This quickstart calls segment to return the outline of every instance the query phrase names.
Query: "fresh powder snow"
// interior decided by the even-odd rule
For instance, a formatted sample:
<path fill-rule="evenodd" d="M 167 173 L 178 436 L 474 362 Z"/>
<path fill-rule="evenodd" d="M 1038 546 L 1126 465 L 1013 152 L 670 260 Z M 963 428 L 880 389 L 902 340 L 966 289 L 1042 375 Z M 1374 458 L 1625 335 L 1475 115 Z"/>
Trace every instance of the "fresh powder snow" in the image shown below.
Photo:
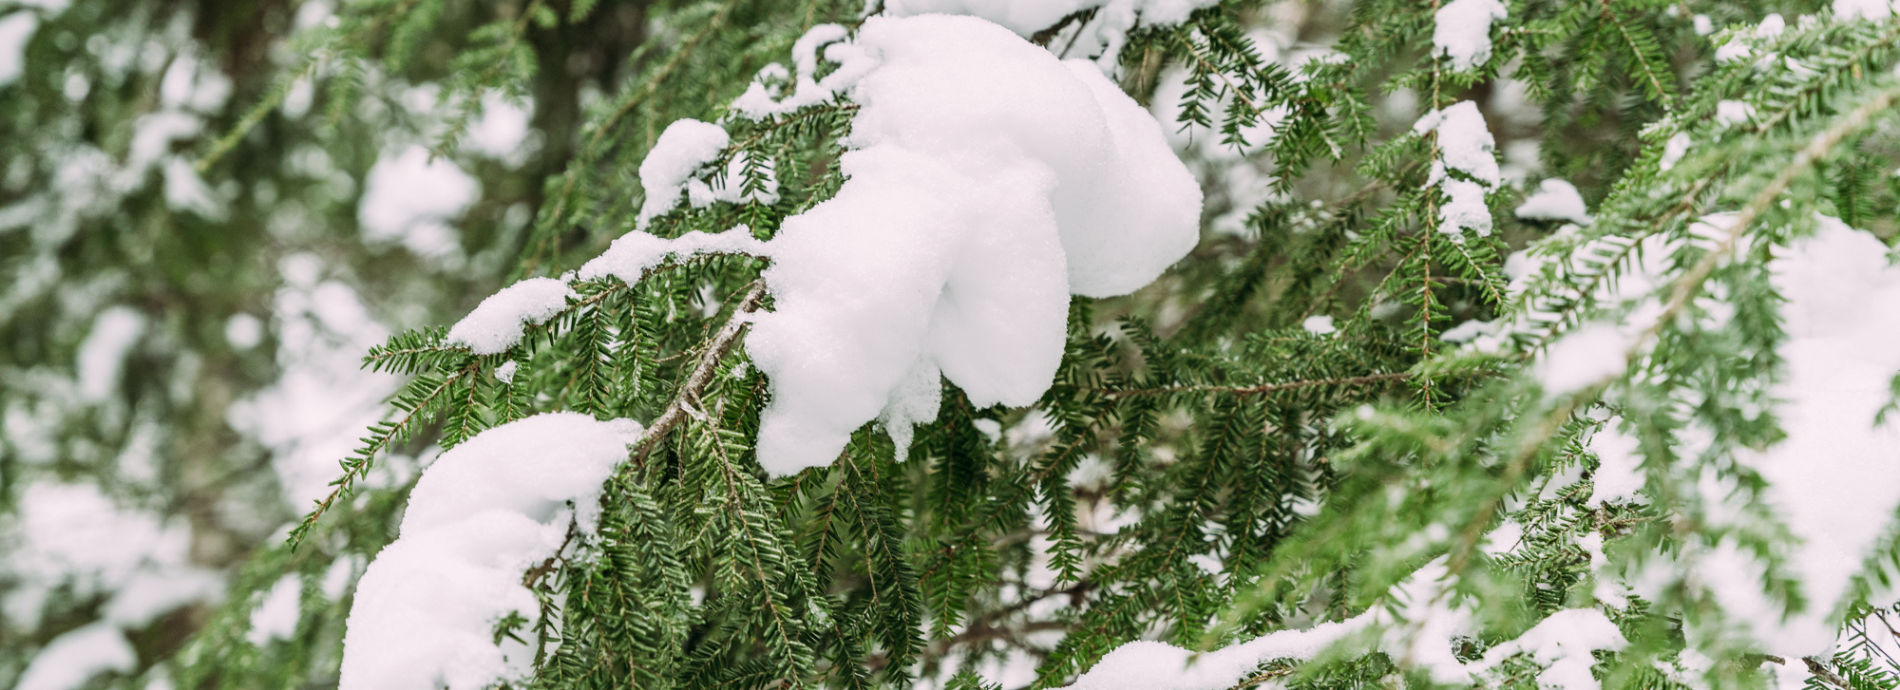
<path fill-rule="evenodd" d="M 77 690 L 98 674 L 109 672 L 129 673 L 135 669 L 137 662 L 136 653 L 119 629 L 107 623 L 95 623 L 65 633 L 49 642 L 32 661 L 21 676 L 15 690 Z"/>
<path fill-rule="evenodd" d="M 1552 178 L 1541 181 L 1538 192 L 1529 197 L 1515 209 L 1515 214 L 1519 219 L 1536 220 L 1564 221 L 1586 225 L 1590 220 L 1584 200 L 1574 185 L 1562 179 Z"/>
<path fill-rule="evenodd" d="M 1482 65 L 1489 60 L 1492 49 L 1491 26 L 1494 21 L 1508 18 L 1507 8 L 1497 0 L 1454 0 L 1437 9 L 1433 34 L 1434 54 L 1448 57 L 1454 71 L 1466 71 Z"/>
<path fill-rule="evenodd" d="M 460 252 L 459 235 L 451 224 L 465 212 L 480 195 L 480 183 L 449 159 L 432 156 L 428 148 L 415 144 L 392 156 L 386 153 L 372 166 L 365 180 L 365 191 L 359 209 L 359 219 L 367 239 L 373 242 L 397 242 L 419 256 L 434 258 Z"/>
<path fill-rule="evenodd" d="M 882 415 L 889 430 L 935 418 L 919 395 L 936 396 L 937 373 L 958 384 L 978 406 L 1031 404 L 1049 386 L 1062 354 L 1069 295 L 1108 296 L 1130 292 L 1150 282 L 1195 245 L 1200 202 L 1199 188 L 1168 147 L 1159 124 L 1086 61 L 1063 62 L 995 24 L 969 17 L 924 16 L 902 19 L 871 17 L 856 36 L 856 48 L 878 55 L 879 63 L 849 88 L 861 106 L 839 165 L 849 178 L 834 198 L 788 220 L 767 248 L 774 262 L 763 276 L 775 299 L 776 311 L 757 315 L 745 349 L 771 382 L 772 400 L 762 416 L 757 455 L 767 470 L 778 475 L 832 462 L 856 428 Z"/>
<path fill-rule="evenodd" d="M 1092 58 L 1097 67 L 1111 76 L 1119 71 L 1119 55 L 1128 33 L 1139 25 L 1152 28 L 1175 26 L 1187 21 L 1194 11 L 1217 4 L 1217 0 L 885 0 L 884 13 L 895 18 L 931 14 L 946 14 L 978 17 L 1000 25 L 1025 38 L 1055 27 L 1063 18 L 1076 13 L 1093 10 L 1093 14 L 1064 28 L 1053 43 L 1066 46 L 1070 56 Z"/>
<path fill-rule="evenodd" d="M 689 119 L 682 119 L 672 123 L 662 133 L 639 168 L 639 176 L 645 196 L 637 221 L 639 229 L 646 229 L 654 218 L 661 216 L 677 207 L 688 182 L 700 168 L 715 160 L 728 144 L 729 136 L 725 129 L 715 124 Z"/>
<path fill-rule="evenodd" d="M 294 572 L 283 576 L 268 590 L 250 616 L 250 627 L 245 637 L 253 646 L 262 647 L 274 640 L 291 638 L 295 633 L 300 614 L 302 584 L 300 575 Z"/>
<path fill-rule="evenodd" d="M 540 610 L 532 593 L 520 582 L 523 570 L 557 554 L 572 523 L 585 533 L 592 532 L 601 486 L 641 434 L 641 425 L 630 420 L 600 421 L 586 415 L 562 412 L 533 416 L 484 431 L 442 455 L 424 471 L 411 494 L 398 539 L 376 555 L 359 582 L 346 628 L 340 690 L 481 690 L 500 680 L 520 678 L 530 669 L 534 652 L 517 643 L 494 644 L 493 625 L 511 612 L 534 620 Z"/>
<path fill-rule="evenodd" d="M 1787 561 L 1801 582 L 1808 607 L 1784 620 L 1773 606 L 1745 624 L 1767 653 L 1801 656 L 1826 653 L 1834 627 L 1829 619 L 1900 505 L 1900 418 L 1876 427 L 1875 415 L 1892 398 L 1887 384 L 1900 368 L 1900 312 L 1900 267 L 1888 265 L 1886 247 L 1875 236 L 1823 215 L 1813 236 L 1795 241 L 1788 252 L 1770 263 L 1772 285 L 1788 300 L 1781 310 L 1787 338 L 1777 349 L 1786 364 L 1786 374 L 1774 387 L 1774 397 L 1785 401 L 1776 411 L 1787 438 L 1761 452 L 1743 451 L 1736 459 L 1767 482 L 1766 500 L 1799 541 Z M 1760 593 L 1760 582 L 1744 583 Z"/>
<path fill-rule="evenodd" d="M 447 343 L 467 347 L 476 355 L 492 355 L 504 352 L 519 342 L 527 325 L 539 325 L 560 312 L 576 294 L 565 282 L 551 278 L 529 278 L 518 282 L 485 299 L 474 311 L 452 326 L 447 335 Z"/>
<path fill-rule="evenodd" d="M 1454 242 L 1462 242 L 1467 229 L 1482 237 L 1489 235 L 1493 227 L 1493 220 L 1486 202 L 1486 195 L 1501 183 L 1502 178 L 1495 152 L 1495 142 L 1476 104 L 1471 101 L 1462 101 L 1444 109 L 1431 111 L 1414 123 L 1414 134 L 1433 136 L 1437 152 L 1426 185 L 1438 185 L 1445 198 L 1439 208 L 1439 231 L 1448 234 Z M 1466 179 L 1452 175 L 1448 171 L 1456 171 L 1471 179 Z"/>
<path fill-rule="evenodd" d="M 672 241 L 639 231 L 624 236 L 575 274 L 582 281 L 614 277 L 630 283 L 668 258 L 729 252 L 770 258 L 764 279 L 774 299 L 774 311 L 754 315 L 745 350 L 770 380 L 772 398 L 761 419 L 757 456 L 769 472 L 782 475 L 833 461 L 855 429 L 876 419 L 904 447 L 912 426 L 934 420 L 941 376 L 959 385 L 976 405 L 1029 405 L 1048 388 L 1061 358 L 1070 294 L 1102 297 L 1129 293 L 1149 283 L 1196 244 L 1201 201 L 1198 185 L 1171 151 L 1159 123 L 1086 60 L 1062 61 L 1002 27 L 978 18 L 931 15 L 907 18 L 871 17 L 854 37 L 835 24 L 815 27 L 792 48 L 799 82 L 791 95 L 766 86 L 787 77 L 783 66 L 768 66 L 733 107 L 740 118 L 784 113 L 843 92 L 860 104 L 839 165 L 848 178 L 835 197 L 785 221 L 772 241 L 756 241 L 743 226 L 719 234 L 690 233 Z M 728 142 L 722 127 L 683 120 L 669 127 L 641 172 L 648 192 L 643 218 L 663 216 Z M 567 287 L 550 278 L 530 294 L 498 293 L 452 329 L 449 340 L 481 355 L 504 351 L 520 338 L 520 325 L 555 313 Z M 841 64 L 821 81 L 813 79 L 821 48 L 824 59 Z"/>

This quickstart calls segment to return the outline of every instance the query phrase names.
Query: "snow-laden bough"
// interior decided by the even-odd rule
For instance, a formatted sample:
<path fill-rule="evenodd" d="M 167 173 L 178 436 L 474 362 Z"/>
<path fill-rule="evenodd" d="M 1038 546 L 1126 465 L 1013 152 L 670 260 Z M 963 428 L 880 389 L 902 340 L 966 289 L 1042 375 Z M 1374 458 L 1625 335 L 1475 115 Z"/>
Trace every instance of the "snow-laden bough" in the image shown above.
<path fill-rule="evenodd" d="M 860 106 L 839 165 L 848 178 L 835 197 L 785 221 L 774 239 L 757 243 L 744 230 L 666 240 L 640 232 L 628 234 L 578 273 L 583 280 L 613 275 L 631 281 L 669 255 L 747 253 L 772 259 L 764 277 L 776 309 L 755 316 L 745 350 L 770 381 L 772 398 L 761 419 L 757 456 L 768 471 L 780 475 L 832 462 L 857 427 L 880 419 L 903 452 L 913 425 L 935 419 L 940 375 L 960 386 L 976 406 L 1031 404 L 1049 387 L 1062 355 L 1069 295 L 1114 296 L 1141 288 L 1189 251 L 1198 239 L 1201 192 L 1152 117 L 1085 60 L 1062 61 L 1000 26 L 977 18 L 928 15 L 908 18 L 872 17 L 853 38 L 836 25 L 817 26 L 794 46 L 798 90 L 776 101 L 762 82 L 786 76 L 775 65 L 734 107 L 743 116 L 766 117 L 845 93 Z M 657 171 L 641 214 L 659 217 L 680 203 L 680 170 L 697 170 L 719 157 L 707 122 L 681 121 L 666 130 L 641 172 Z M 840 66 L 822 80 L 812 77 L 821 51 Z"/>
<path fill-rule="evenodd" d="M 551 413 L 530 417 L 489 429 L 446 452 L 425 470 L 413 491 L 396 540 L 377 555 L 359 582 L 348 621 L 340 679 L 340 690 L 482 690 L 499 680 L 522 678 L 530 671 L 534 651 L 518 643 L 495 644 L 494 625 L 512 612 L 532 621 L 539 611 L 535 597 L 522 582 L 523 571 L 558 554 L 572 523 L 585 535 L 593 530 L 601 487 L 642 432 L 639 424 L 630 420 L 601 421 L 576 413 Z"/>

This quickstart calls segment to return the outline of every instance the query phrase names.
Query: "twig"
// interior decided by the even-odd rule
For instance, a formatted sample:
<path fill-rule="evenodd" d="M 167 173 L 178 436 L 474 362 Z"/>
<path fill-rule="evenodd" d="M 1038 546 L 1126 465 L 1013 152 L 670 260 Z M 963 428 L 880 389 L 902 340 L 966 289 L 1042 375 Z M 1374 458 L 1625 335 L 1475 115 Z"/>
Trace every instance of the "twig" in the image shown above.
<path fill-rule="evenodd" d="M 718 365 L 749 327 L 750 319 L 746 317 L 759 307 L 766 293 L 766 287 L 763 280 L 755 280 L 731 316 L 718 333 L 708 341 L 697 365 L 680 387 L 667 407 L 649 426 L 635 445 L 634 457 L 637 465 L 643 466 L 653 447 L 686 417 L 697 412 L 700 395 L 711 382 Z"/>

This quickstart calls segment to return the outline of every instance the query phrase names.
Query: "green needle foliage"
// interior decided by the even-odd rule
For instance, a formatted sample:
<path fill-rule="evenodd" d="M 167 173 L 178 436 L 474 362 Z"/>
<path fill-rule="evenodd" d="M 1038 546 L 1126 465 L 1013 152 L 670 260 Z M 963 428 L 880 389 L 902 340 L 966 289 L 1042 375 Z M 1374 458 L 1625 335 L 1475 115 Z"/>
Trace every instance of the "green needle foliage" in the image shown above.
<path fill-rule="evenodd" d="M 1178 25 L 1137 26 L 1118 55 L 1122 86 L 1144 103 L 1177 92 L 1175 129 L 1218 140 L 1185 154 L 1209 190 L 1207 215 L 1244 217 L 1239 234 L 1209 231 L 1189 259 L 1133 297 L 1072 302 L 1065 354 L 1053 387 L 1031 408 L 978 408 L 947 382 L 940 415 L 904 450 L 867 424 L 833 464 L 774 479 L 753 458 L 768 381 L 745 357 L 746 314 L 772 309 L 759 258 L 728 254 L 667 261 L 631 283 L 566 274 L 636 226 L 640 162 L 667 124 L 682 117 L 721 122 L 732 99 L 812 25 L 863 21 L 858 0 L 661 2 L 646 6 L 646 40 L 618 53 L 600 24 L 619 2 L 378 0 L 342 4 L 337 19 L 294 37 L 296 55 L 200 159 L 213 172 L 241 160 L 298 80 L 313 82 L 329 128 L 348 131 L 368 75 L 410 73 L 438 83 L 446 117 L 433 148 L 452 152 L 490 94 L 574 106 L 529 199 L 536 208 L 508 277 L 562 276 L 578 295 L 504 353 L 476 356 L 432 326 L 407 330 L 366 354 L 365 367 L 407 378 L 324 497 L 291 532 L 238 565 L 230 597 L 166 663 L 183 689 L 333 684 L 348 603 L 306 596 L 296 639 L 257 647 L 244 636 L 260 593 L 289 572 L 315 583 L 336 559 L 371 557 L 393 538 L 410 478 L 369 482 L 391 453 L 457 445 L 489 428 L 553 410 L 643 421 L 648 431 L 603 490 L 599 525 L 523 575 L 542 605 L 538 618 L 497 621 L 496 631 L 538 649 L 531 688 L 994 687 L 973 672 L 1027 659 L 1037 688 L 1063 686 L 1133 639 L 1207 650 L 1406 604 L 1393 594 L 1429 562 L 1476 623 L 1451 652 L 1468 663 L 1562 609 L 1600 608 L 1630 644 L 1595 654 L 1594 676 L 1608 688 L 1766 687 L 1776 666 L 1807 669 L 1814 690 L 1893 690 L 1900 681 L 1877 595 L 1900 565 L 1900 543 L 1889 529 L 1832 621 L 1842 634 L 1833 656 L 1783 660 L 1733 632 L 1737 614 L 1686 580 L 1611 607 L 1596 592 L 1617 569 L 1733 544 L 1764 564 L 1765 597 L 1802 611 L 1785 528 L 1757 501 L 1745 521 L 1720 522 L 1698 482 L 1717 477 L 1758 498 L 1766 481 L 1730 458 L 1782 439 L 1770 384 L 1783 377 L 1781 303 L 1767 266 L 1827 214 L 1891 240 L 1900 225 L 1900 21 L 1838 20 L 1822 2 L 1510 1 L 1485 62 L 1463 72 L 1433 53 L 1434 1 L 1221 1 Z M 761 240 L 844 184 L 836 162 L 858 106 L 842 97 L 763 120 L 725 119 L 732 142 L 708 170 L 746 160 L 733 187 L 754 192 L 775 178 L 777 200 L 681 207 L 647 230 L 665 238 L 744 225 Z M 1441 229 L 1437 134 L 1412 132 L 1421 114 L 1478 100 L 1500 140 L 1537 141 L 1544 171 L 1574 182 L 1595 212 L 1581 228 L 1510 217 L 1526 190 L 1506 184 L 1487 195 L 1497 229 L 1486 237 Z M 1629 319 L 1638 305 L 1612 295 L 1657 250 L 1669 270 L 1651 302 L 1662 314 L 1628 346 L 1628 371 L 1557 395 L 1534 375 L 1540 354 L 1584 324 Z M 1308 659 L 1269 659 L 1238 683 L 1320 690 L 1433 684 L 1404 654 L 1360 650 Z M 1618 426 L 1641 444 L 1644 502 L 1590 503 L 1599 436 Z M 1335 52 L 1297 63 L 1268 50 L 1256 28 L 1291 16 Z M 560 74 L 579 56 L 615 56 L 611 87 L 586 91 Z M 1501 346 L 1484 351 L 1445 341 L 1446 330 L 1471 320 L 1493 323 Z M 1481 682 L 1534 688 L 1542 663 L 1519 654 Z M 1066 17 L 1034 40 L 1059 53 L 1096 9 Z M 1255 198 L 1227 188 L 1240 166 L 1253 166 Z M 1716 62 L 1715 49 L 1731 40 L 1751 47 L 1747 59 Z M 1779 35 L 1754 33 L 1770 12 L 1793 18 Z M 1740 124 L 1716 116 L 1732 100 L 1754 113 Z M 1681 443 L 1686 428 L 1709 432 L 1701 448 Z M 1546 262 L 1506 269 L 1513 251 Z M 1699 35 L 1692 17 L 1707 15 L 1718 32 Z M 1697 221 L 1733 212 L 1727 229 Z"/>

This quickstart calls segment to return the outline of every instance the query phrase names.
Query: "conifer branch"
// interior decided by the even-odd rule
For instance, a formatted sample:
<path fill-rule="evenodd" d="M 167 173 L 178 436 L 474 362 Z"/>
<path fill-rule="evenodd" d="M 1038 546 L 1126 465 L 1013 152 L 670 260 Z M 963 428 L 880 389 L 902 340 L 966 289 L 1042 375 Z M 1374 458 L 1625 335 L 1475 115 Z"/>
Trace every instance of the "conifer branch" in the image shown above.
<path fill-rule="evenodd" d="M 752 322 L 748 316 L 760 306 L 766 294 L 766 287 L 763 280 L 755 280 L 719 332 L 706 343 L 696 366 L 676 391 L 672 400 L 661 414 L 654 419 L 634 446 L 633 455 L 637 465 L 642 466 L 656 443 L 699 408 L 701 396 L 717 371 L 718 365 L 737 343 Z"/>

